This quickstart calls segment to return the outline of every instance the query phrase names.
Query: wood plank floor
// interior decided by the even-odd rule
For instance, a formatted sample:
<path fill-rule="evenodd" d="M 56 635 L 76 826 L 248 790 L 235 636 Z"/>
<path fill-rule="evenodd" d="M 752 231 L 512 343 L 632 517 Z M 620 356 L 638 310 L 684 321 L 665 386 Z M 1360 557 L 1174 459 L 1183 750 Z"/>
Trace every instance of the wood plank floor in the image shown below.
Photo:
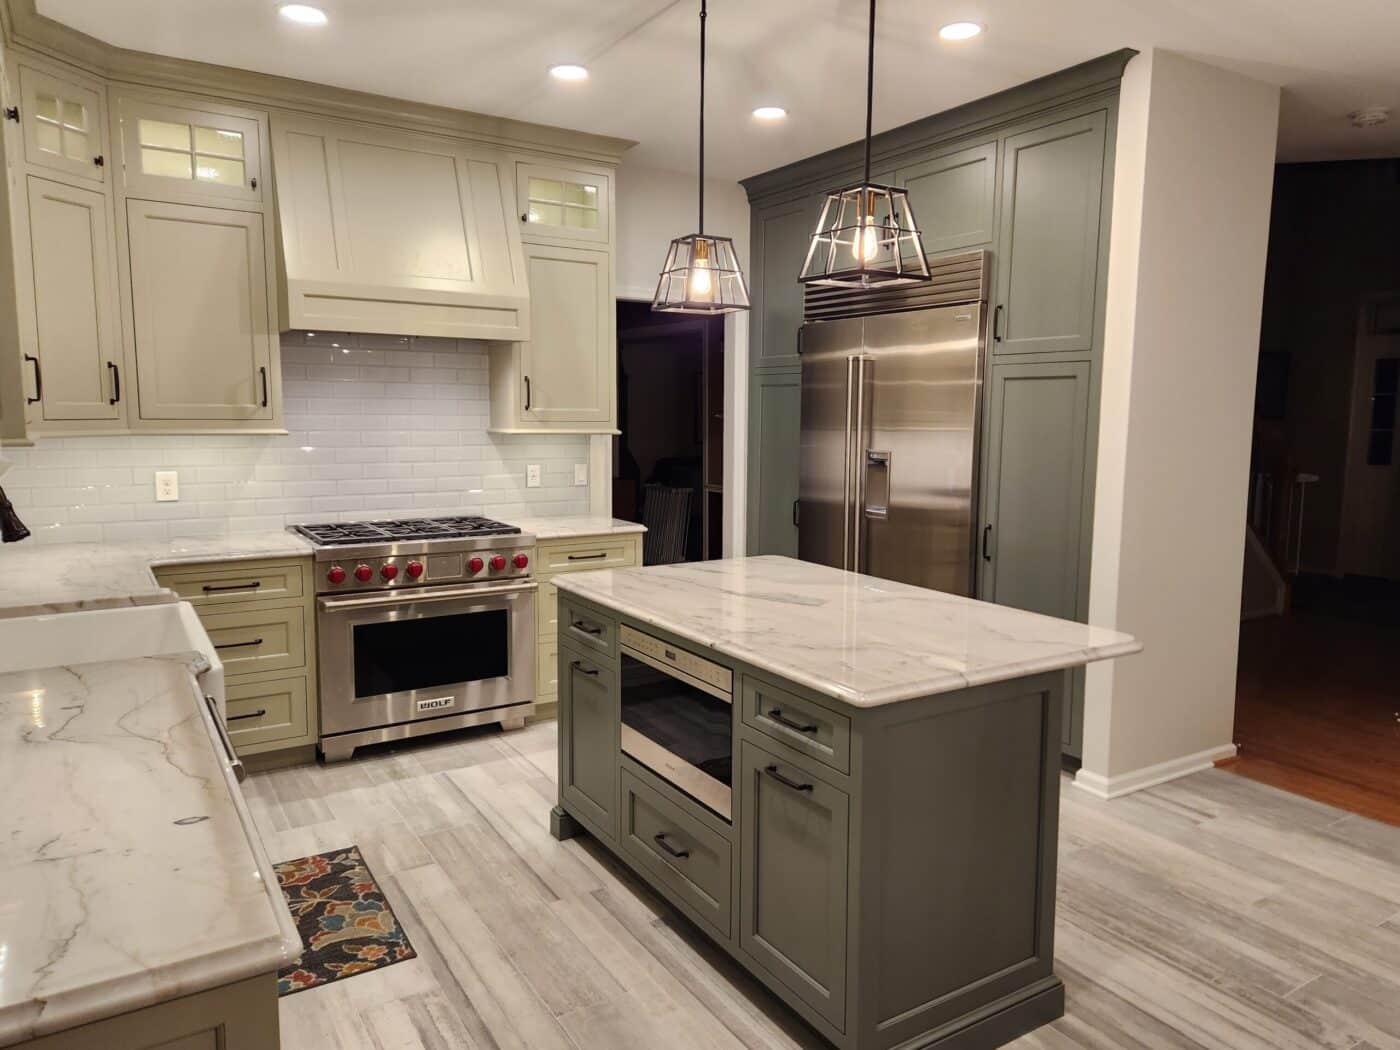
<path fill-rule="evenodd" d="M 417 959 L 288 997 L 281 1004 L 285 1050 L 703 1050 L 819 1048 L 827 1045 L 585 836 L 562 845 L 548 835 L 548 812 L 555 798 L 555 725 L 547 721 L 512 734 L 481 731 L 334 766 L 303 767 L 252 776 L 243 786 L 274 862 L 358 843 L 419 953 Z M 1106 804 L 1067 786 L 1062 809 L 1057 969 L 1068 988 L 1067 1016 L 1012 1045 L 1021 1050 L 1125 1050 L 1132 1047 L 1249 1050 L 1400 1050 L 1400 831 L 1217 769 Z"/>

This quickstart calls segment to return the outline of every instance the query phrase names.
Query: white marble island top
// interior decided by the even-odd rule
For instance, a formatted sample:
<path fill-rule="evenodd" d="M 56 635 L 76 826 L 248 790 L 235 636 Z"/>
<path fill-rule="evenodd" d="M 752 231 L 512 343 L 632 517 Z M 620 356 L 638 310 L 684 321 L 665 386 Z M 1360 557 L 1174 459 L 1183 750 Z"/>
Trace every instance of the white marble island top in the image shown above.
<path fill-rule="evenodd" d="M 569 574 L 555 579 L 559 590 L 665 630 L 856 707 L 871 707 L 1140 652 L 1141 644 L 1130 635 L 781 557 L 759 557 Z"/>
<path fill-rule="evenodd" d="M 0 1047 L 280 968 L 301 953 L 296 931 L 186 662 L 177 659 L 147 658 L 0 675 Z"/>

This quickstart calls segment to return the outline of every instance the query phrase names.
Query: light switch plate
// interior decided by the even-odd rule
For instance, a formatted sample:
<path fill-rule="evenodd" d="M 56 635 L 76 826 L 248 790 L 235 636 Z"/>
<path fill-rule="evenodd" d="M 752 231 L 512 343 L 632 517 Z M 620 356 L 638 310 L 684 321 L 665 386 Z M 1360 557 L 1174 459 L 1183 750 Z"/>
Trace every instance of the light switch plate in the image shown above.
<path fill-rule="evenodd" d="M 588 483 L 588 468 L 587 464 L 579 463 L 574 465 L 574 486 L 586 486 Z"/>
<path fill-rule="evenodd" d="M 154 475 L 156 498 L 157 502 L 179 501 L 179 494 L 178 471 L 157 471 Z"/>
<path fill-rule="evenodd" d="M 527 487 L 532 488 L 540 487 L 542 479 L 541 470 L 541 466 L 537 464 L 527 465 L 526 481 Z"/>

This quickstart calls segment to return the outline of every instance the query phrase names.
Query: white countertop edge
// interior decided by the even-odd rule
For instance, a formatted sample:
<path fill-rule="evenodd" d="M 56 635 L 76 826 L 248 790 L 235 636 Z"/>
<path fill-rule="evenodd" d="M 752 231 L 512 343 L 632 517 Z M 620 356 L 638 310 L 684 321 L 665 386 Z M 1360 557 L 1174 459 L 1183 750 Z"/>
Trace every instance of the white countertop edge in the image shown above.
<path fill-rule="evenodd" d="M 559 590 L 638 621 L 668 631 L 702 646 L 752 665 L 771 674 L 856 708 L 870 708 L 1056 670 L 1062 670 L 1142 651 L 1144 645 L 1138 640 L 1060 653 L 1053 657 L 1009 661 L 993 670 L 971 674 L 950 670 L 935 674 L 911 684 L 864 692 L 841 688 L 792 667 L 774 665 L 760 650 L 707 636 L 683 624 L 643 611 L 619 601 L 611 601 L 587 590 L 585 573 L 575 578 L 565 574 L 552 580 Z"/>
<path fill-rule="evenodd" d="M 276 935 L 129 975 L 97 982 L 43 999 L 26 1001 L 0 1010 L 0 1048 L 119 1015 L 278 970 L 302 957 L 303 945 L 232 768 L 224 754 L 211 711 L 194 676 L 194 662 L 187 664 L 192 699 L 203 718 L 208 737 L 265 889 L 277 928 Z"/>

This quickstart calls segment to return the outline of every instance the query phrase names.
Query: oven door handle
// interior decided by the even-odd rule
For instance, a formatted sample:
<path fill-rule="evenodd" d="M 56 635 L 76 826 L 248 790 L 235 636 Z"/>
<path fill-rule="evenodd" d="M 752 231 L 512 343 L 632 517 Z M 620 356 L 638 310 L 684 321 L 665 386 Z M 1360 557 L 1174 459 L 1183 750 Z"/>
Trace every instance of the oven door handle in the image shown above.
<path fill-rule="evenodd" d="M 401 589 L 388 594 L 362 598 L 318 598 L 318 607 L 324 611 L 386 607 L 412 603 L 494 597 L 529 592 L 537 589 L 537 584 L 533 581 L 499 586 L 459 588 L 436 591 L 420 591 Z"/>

